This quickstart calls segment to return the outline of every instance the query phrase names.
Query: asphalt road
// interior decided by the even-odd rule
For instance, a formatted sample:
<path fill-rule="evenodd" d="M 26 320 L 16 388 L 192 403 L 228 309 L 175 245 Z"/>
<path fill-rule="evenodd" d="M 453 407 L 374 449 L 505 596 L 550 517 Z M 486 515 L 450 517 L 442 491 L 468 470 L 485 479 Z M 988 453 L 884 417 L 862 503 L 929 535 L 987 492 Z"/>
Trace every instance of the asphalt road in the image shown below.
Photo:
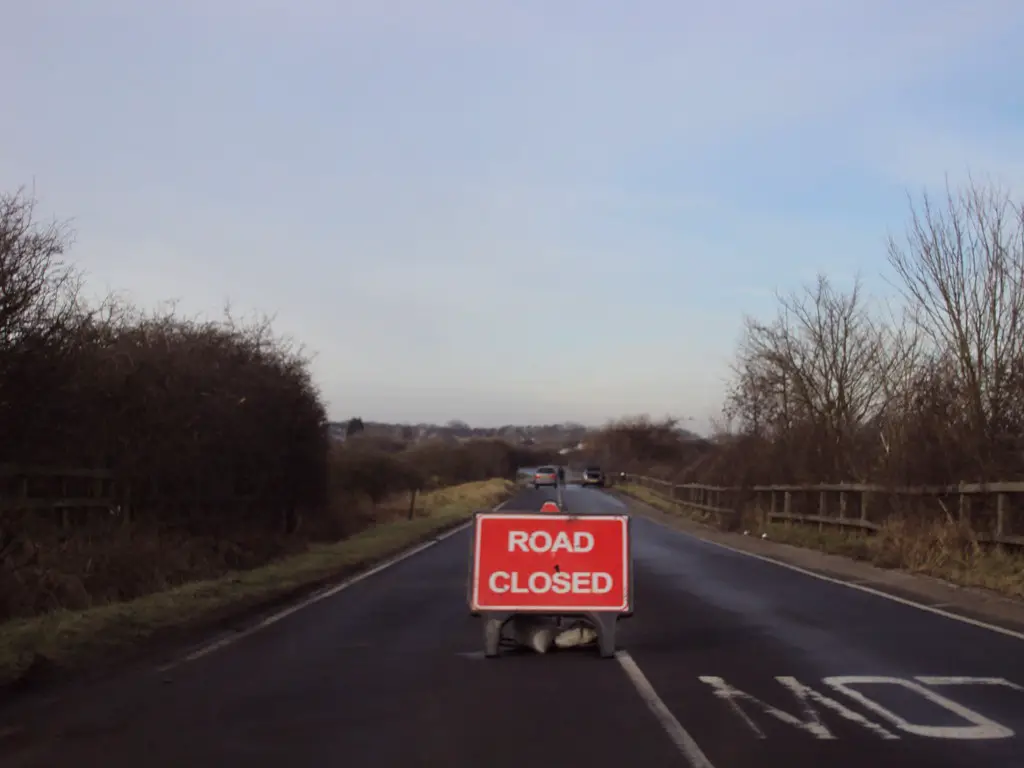
<path fill-rule="evenodd" d="M 621 657 L 601 660 L 592 649 L 482 659 L 480 623 L 467 615 L 465 596 L 469 531 L 462 531 L 412 557 L 217 650 L 162 672 L 143 672 L 84 691 L 51 708 L 0 715 L 0 731 L 20 732 L 21 752 L 0 754 L 4 766 L 349 766 L 424 766 L 509 768 L 661 766 L 882 766 L 925 765 L 933 767 L 1024 766 L 1024 638 L 1006 636 L 743 555 L 636 518 L 633 524 L 637 613 L 620 627 Z M 620 502 L 600 492 L 569 487 L 565 498 L 574 511 L 621 512 Z M 505 508 L 535 511 L 552 491 L 522 491 Z"/>

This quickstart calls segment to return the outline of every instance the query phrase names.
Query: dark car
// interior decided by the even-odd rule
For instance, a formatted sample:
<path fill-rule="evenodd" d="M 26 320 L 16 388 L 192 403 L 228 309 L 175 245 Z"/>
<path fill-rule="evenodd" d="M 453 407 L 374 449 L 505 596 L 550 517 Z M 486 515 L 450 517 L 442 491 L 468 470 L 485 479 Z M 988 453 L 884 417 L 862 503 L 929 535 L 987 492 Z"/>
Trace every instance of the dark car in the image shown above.
<path fill-rule="evenodd" d="M 584 486 L 591 486 L 604 487 L 605 483 L 605 477 L 601 468 L 597 466 L 589 466 L 584 469 L 581 484 Z"/>

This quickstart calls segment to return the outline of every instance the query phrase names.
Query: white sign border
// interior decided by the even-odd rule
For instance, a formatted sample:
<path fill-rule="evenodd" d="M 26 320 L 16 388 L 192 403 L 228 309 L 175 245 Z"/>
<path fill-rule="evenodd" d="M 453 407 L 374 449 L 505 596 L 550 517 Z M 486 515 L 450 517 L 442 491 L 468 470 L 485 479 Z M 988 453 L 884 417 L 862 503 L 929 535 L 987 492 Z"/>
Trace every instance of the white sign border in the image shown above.
<path fill-rule="evenodd" d="M 572 614 L 594 612 L 625 612 L 629 610 L 631 569 L 629 559 L 630 546 L 629 537 L 629 518 L 625 515 L 562 515 L 526 513 L 489 512 L 478 514 L 475 523 L 475 539 L 472 584 L 472 608 L 473 612 L 509 613 L 524 612 L 535 613 Z M 573 520 L 618 521 L 622 526 L 623 560 L 622 603 L 618 606 L 577 606 L 553 607 L 490 605 L 480 603 L 479 596 L 480 574 L 480 558 L 482 531 L 481 522 L 486 519 L 511 519 L 519 520 Z"/>

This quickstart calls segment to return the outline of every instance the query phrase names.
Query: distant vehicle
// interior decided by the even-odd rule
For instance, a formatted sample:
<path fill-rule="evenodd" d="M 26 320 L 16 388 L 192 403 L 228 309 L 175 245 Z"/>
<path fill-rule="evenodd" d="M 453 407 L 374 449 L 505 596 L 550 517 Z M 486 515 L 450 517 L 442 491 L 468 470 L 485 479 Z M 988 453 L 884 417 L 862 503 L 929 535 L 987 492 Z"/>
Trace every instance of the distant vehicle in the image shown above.
<path fill-rule="evenodd" d="M 605 477 L 603 472 L 599 466 L 589 466 L 583 470 L 581 485 L 586 486 L 591 485 L 600 487 L 604 487 L 605 483 Z"/>
<path fill-rule="evenodd" d="M 535 489 L 544 486 L 553 486 L 557 487 L 558 483 L 558 472 L 555 466 L 542 466 L 535 471 L 533 483 Z"/>

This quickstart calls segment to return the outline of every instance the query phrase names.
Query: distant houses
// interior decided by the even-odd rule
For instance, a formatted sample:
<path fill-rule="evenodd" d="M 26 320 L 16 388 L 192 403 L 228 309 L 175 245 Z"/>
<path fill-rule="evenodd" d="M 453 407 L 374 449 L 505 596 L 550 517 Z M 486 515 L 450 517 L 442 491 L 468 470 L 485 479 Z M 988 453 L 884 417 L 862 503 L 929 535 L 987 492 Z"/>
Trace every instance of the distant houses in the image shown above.
<path fill-rule="evenodd" d="M 441 425 L 423 423 L 414 425 L 373 422 L 360 419 L 350 419 L 346 421 L 330 422 L 328 428 L 330 439 L 343 443 L 352 432 L 351 425 L 356 421 L 360 426 L 359 432 L 368 436 L 384 437 L 410 443 L 417 443 L 429 441 L 441 441 L 453 443 L 482 438 L 497 438 L 512 444 L 531 446 L 541 444 L 557 444 L 568 447 L 566 451 L 579 450 L 583 445 L 582 439 L 588 432 L 587 428 L 577 424 L 551 425 L 507 425 L 495 428 L 474 428 L 460 421 L 454 421 Z"/>

